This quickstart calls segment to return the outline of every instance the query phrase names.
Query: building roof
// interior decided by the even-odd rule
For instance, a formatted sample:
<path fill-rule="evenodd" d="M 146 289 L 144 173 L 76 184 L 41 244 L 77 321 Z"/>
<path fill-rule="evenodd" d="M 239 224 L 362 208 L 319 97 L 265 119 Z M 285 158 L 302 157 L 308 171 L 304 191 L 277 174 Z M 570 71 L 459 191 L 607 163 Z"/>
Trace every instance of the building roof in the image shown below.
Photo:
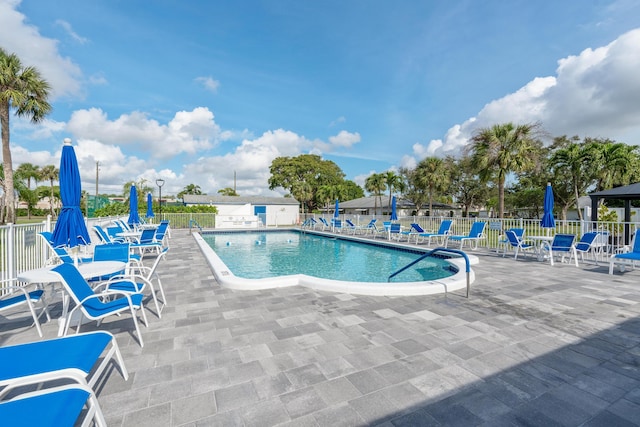
<path fill-rule="evenodd" d="M 299 202 L 295 198 L 279 197 L 249 196 L 234 196 L 212 195 L 192 195 L 186 194 L 182 197 L 185 204 L 227 205 L 243 205 L 247 204 L 256 205 L 299 205 Z"/>
<path fill-rule="evenodd" d="M 339 203 L 339 207 L 342 209 L 375 209 L 376 207 L 384 209 L 385 208 L 389 208 L 389 197 L 382 195 L 381 200 L 374 196 L 355 199 Z M 406 199 L 398 198 L 396 202 L 398 209 L 411 209 L 416 208 L 414 204 Z M 456 209 L 455 207 L 445 204 L 433 202 L 433 209 Z M 422 207 L 424 208 L 428 208 L 428 203 Z"/>

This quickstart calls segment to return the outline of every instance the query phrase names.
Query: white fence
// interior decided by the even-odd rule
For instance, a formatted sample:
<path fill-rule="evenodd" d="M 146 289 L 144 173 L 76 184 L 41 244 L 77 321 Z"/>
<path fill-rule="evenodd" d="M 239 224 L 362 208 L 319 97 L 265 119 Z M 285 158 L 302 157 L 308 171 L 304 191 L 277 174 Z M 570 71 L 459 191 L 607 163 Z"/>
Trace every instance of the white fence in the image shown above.
<path fill-rule="evenodd" d="M 52 231 L 54 223 L 48 220 L 41 223 L 0 226 L 0 283 L 6 283 L 16 277 L 19 272 L 43 266 L 49 255 L 47 246 L 37 234 L 43 231 Z M 549 234 L 551 230 L 541 229 L 538 219 L 513 219 L 481 218 L 483 219 L 453 217 L 452 234 L 463 235 L 468 233 L 473 222 L 480 220 L 487 222 L 486 233 L 486 248 L 496 249 L 503 231 L 510 228 L 524 228 L 527 235 L 542 235 Z M 628 244 L 640 223 L 623 223 L 579 221 L 564 221 L 556 220 L 556 227 L 553 233 L 566 233 L 578 236 L 590 231 L 601 231 L 608 232 L 609 238 L 608 246 L 609 252 Z M 170 221 L 172 229 L 190 228 L 209 229 L 216 228 L 216 215 L 208 213 L 163 213 L 162 218 Z M 405 229 L 409 229 L 411 223 L 417 223 L 426 230 L 437 230 L 441 221 L 448 217 L 428 217 L 406 216 L 398 219 Z M 355 215 L 339 215 L 342 220 L 350 219 L 357 225 L 365 225 L 375 216 Z M 89 231 L 94 224 L 109 225 L 114 218 L 93 218 L 86 221 Z M 95 242 L 94 232 L 90 231 L 91 238 Z M 389 218 L 377 218 L 381 222 Z M 307 217 L 316 217 L 320 215 L 307 215 Z"/>

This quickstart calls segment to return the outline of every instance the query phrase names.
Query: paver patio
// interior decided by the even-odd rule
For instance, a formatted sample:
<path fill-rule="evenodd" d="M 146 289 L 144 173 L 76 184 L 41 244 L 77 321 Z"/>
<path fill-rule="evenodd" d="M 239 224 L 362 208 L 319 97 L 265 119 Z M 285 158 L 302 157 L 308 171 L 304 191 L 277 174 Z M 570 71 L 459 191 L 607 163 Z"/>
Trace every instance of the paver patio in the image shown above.
<path fill-rule="evenodd" d="M 446 426 L 489 426 L 516 425 L 539 426 L 640 426 L 640 270 L 608 276 L 608 266 L 558 264 L 552 266 L 530 259 L 503 258 L 482 249 L 474 252 L 480 259 L 469 300 L 457 294 L 414 297 L 376 297 L 320 292 L 300 287 L 258 291 L 234 291 L 221 288 L 186 230 L 174 230 L 169 254 L 159 267 L 169 304 L 160 320 L 152 313 L 154 304 L 147 304 L 150 326 L 142 329 L 146 347 L 141 349 L 131 332 L 131 321 L 125 317 L 107 320 L 101 327 L 115 333 L 131 376 L 126 382 L 113 369 L 98 390 L 99 400 L 110 426 L 349 426 L 372 425 L 397 426 L 441 425 Z M 25 322 L 0 320 L 0 343 L 4 345 L 40 339 L 25 317 Z M 44 325 L 45 338 L 56 336 L 56 321 Z M 60 315 L 60 303 L 52 305 L 52 316 Z"/>

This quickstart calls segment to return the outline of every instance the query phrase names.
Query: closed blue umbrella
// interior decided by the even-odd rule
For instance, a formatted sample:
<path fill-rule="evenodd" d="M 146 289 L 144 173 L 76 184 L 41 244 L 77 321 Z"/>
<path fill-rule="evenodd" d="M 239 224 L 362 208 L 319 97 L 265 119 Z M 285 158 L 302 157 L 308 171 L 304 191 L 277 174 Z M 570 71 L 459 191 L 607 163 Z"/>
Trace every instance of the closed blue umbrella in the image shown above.
<path fill-rule="evenodd" d="M 59 172 L 60 193 L 63 206 L 53 231 L 52 242 L 53 246 L 66 246 L 71 248 L 81 245 L 85 245 L 90 243 L 90 239 L 80 207 L 81 193 L 81 184 L 79 170 L 76 157 L 75 152 L 71 144 L 71 139 L 65 137 L 62 151 Z"/>
<path fill-rule="evenodd" d="M 137 191 L 135 185 L 132 185 L 130 189 L 130 214 L 127 222 L 130 226 L 134 226 L 140 224 L 140 220 L 138 210 Z"/>
<path fill-rule="evenodd" d="M 391 218 L 390 216 L 391 221 L 397 221 L 398 219 L 397 214 L 396 201 L 396 197 L 394 196 L 392 197 L 391 210 Z"/>
<path fill-rule="evenodd" d="M 553 215 L 554 201 L 554 197 L 551 185 L 552 184 L 548 183 L 545 192 L 544 199 L 543 212 L 543 216 L 540 223 L 541 227 L 546 228 L 555 228 L 555 220 Z"/>
<path fill-rule="evenodd" d="M 147 207 L 146 218 L 154 218 L 155 216 L 153 211 L 152 202 L 152 197 L 151 193 L 148 193 L 147 196 Z"/>
<path fill-rule="evenodd" d="M 333 217 L 335 218 L 339 218 L 339 201 L 340 200 L 336 199 L 335 204 L 335 208 Z"/>

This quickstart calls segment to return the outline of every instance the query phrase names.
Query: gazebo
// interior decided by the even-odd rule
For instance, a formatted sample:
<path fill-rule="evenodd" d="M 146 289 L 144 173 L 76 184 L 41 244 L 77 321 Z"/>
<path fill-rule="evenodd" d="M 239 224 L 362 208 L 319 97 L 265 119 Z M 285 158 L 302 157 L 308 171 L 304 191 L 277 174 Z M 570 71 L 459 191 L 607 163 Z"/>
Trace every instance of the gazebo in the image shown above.
<path fill-rule="evenodd" d="M 618 187 L 602 191 L 590 193 L 589 196 L 591 199 L 591 219 L 593 222 L 597 222 L 598 206 L 598 201 L 601 199 L 609 200 L 613 199 L 618 200 L 623 200 L 624 204 L 624 211 L 625 233 L 627 239 L 629 235 L 629 224 L 631 221 L 631 200 L 640 200 L 640 183 L 636 183 L 630 185 Z"/>

